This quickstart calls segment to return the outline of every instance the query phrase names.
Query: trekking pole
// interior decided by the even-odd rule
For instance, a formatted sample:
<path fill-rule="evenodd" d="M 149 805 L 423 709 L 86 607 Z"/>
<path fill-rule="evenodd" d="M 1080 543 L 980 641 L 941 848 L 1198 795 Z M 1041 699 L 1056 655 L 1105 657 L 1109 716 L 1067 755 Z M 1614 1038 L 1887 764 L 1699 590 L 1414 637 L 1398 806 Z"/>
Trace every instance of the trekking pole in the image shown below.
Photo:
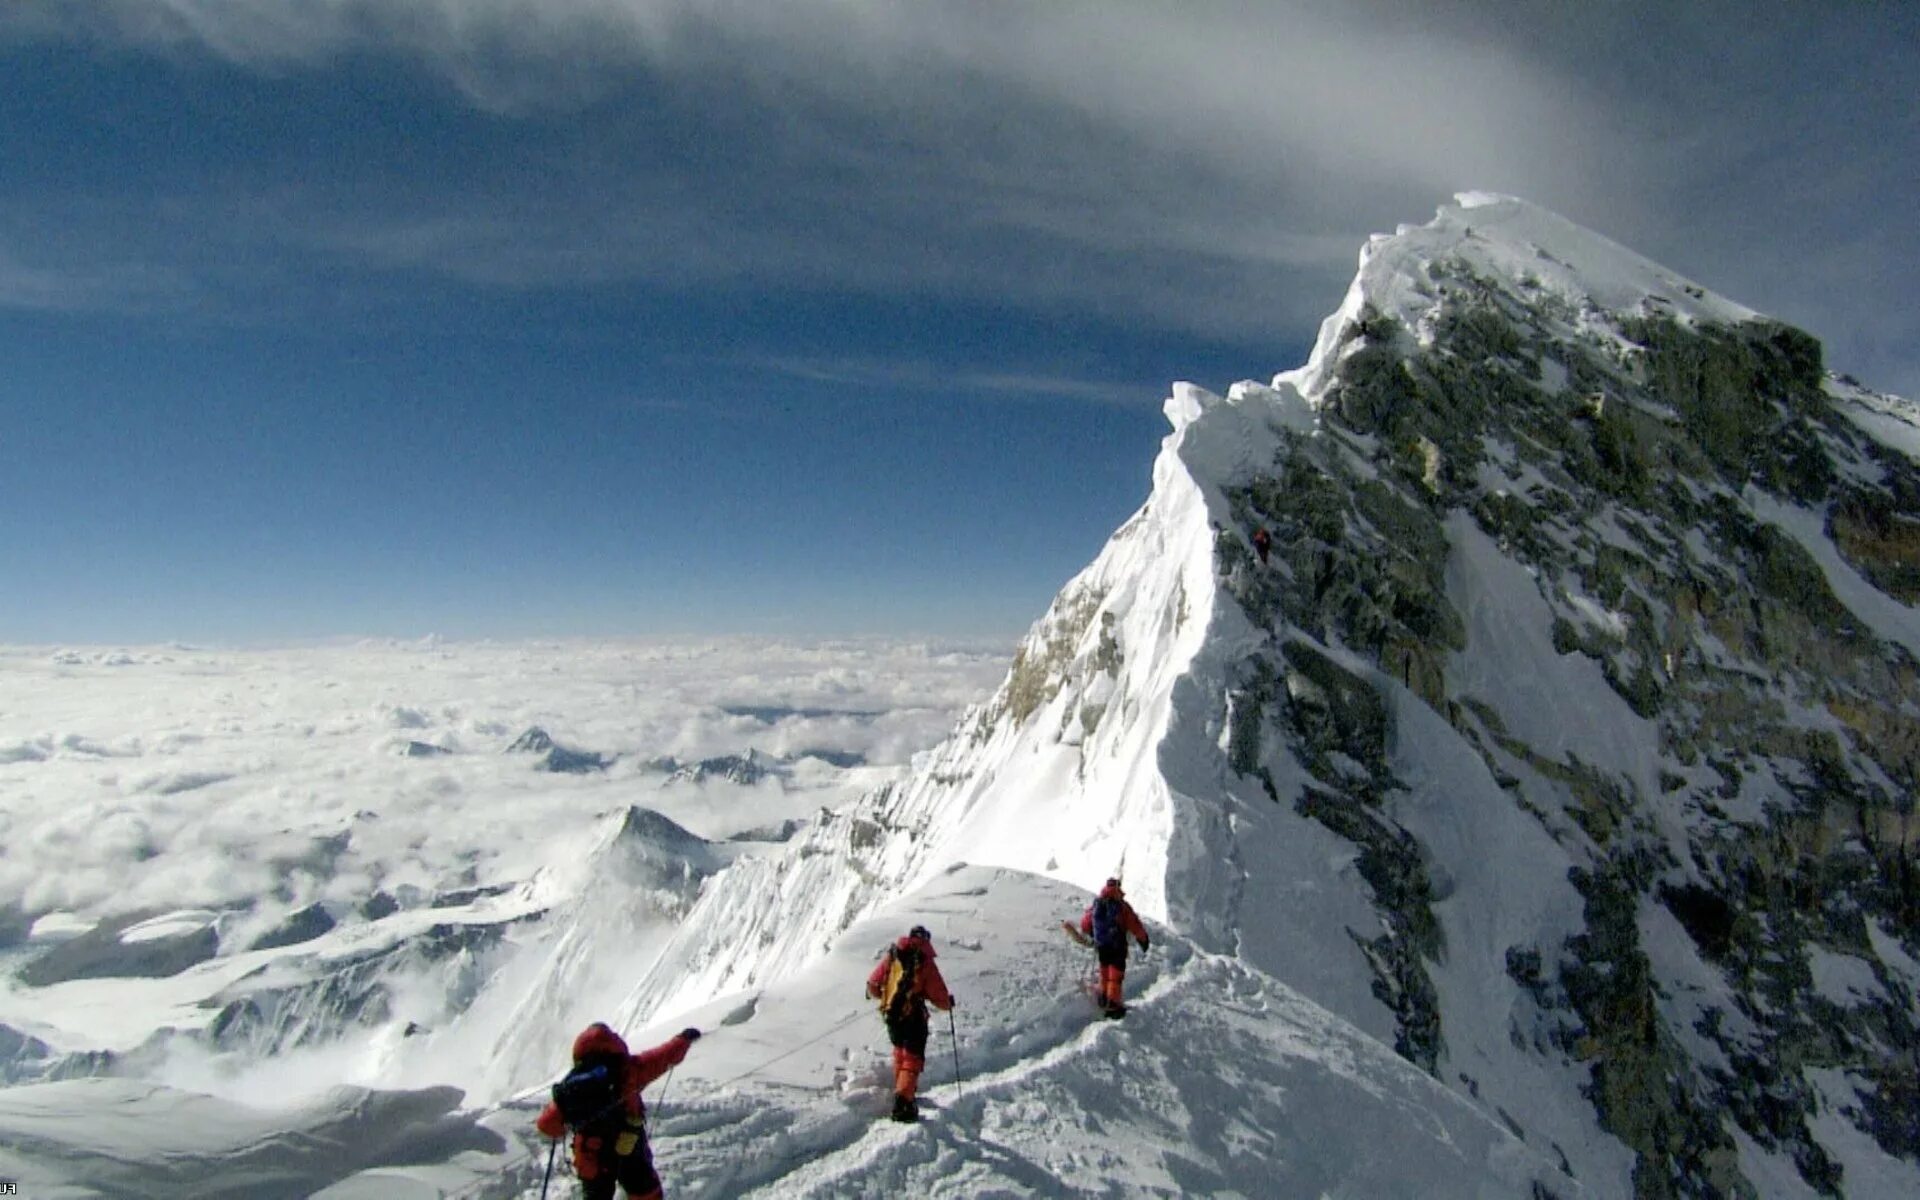
<path fill-rule="evenodd" d="M 675 1070 L 678 1064 L 670 1067 L 663 1082 L 662 1088 L 654 1103 L 655 1111 L 662 1109 Z"/>
<path fill-rule="evenodd" d="M 956 1106 L 964 1097 L 964 1093 L 957 1042 L 957 1027 L 952 1008 L 948 1009 L 951 1042 L 955 1066 Z"/>
<path fill-rule="evenodd" d="M 546 1200 L 547 1194 L 559 1143 L 559 1139 L 552 1139 L 548 1161 L 541 1189 L 541 1200 Z"/>

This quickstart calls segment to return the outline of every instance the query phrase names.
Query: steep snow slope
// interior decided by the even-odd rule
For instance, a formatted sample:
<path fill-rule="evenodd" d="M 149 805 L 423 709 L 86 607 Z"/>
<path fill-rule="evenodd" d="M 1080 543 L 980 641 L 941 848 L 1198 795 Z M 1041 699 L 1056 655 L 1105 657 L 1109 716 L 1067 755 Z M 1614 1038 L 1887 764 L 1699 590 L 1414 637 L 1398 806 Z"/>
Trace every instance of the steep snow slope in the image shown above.
<path fill-rule="evenodd" d="M 742 864 L 716 878 L 623 1011 L 632 1022 L 776 982 L 818 960 L 841 932 L 957 862 L 1003 865 L 1089 886 L 1120 872 L 1143 912 L 1349 1020 L 1604 1195 L 1819 1194 L 1915 1181 L 1914 985 L 1894 965 L 1920 945 L 1909 837 L 1920 732 L 1920 681 L 1908 638 L 1920 577 L 1920 477 L 1895 437 L 1904 405 L 1822 376 L 1818 344 L 1552 215 L 1510 198 L 1470 194 L 1429 223 L 1368 244 L 1353 288 L 1302 368 L 1219 396 L 1177 386 L 1149 500 L 1034 626 L 1001 689 L 901 784 L 820 821 L 781 858 Z M 1871 994 L 1822 992 L 1805 981 L 1819 954 L 1846 954 Z M 1275 534 L 1271 562 L 1249 549 L 1260 526 Z"/>
<path fill-rule="evenodd" d="M 1167 1195 L 1472 1197 L 1528 1193 L 1537 1181 L 1565 1198 L 1586 1194 L 1542 1154 L 1370 1038 L 1271 978 L 1158 929 L 1159 945 L 1130 975 L 1136 1002 L 1124 1023 L 1100 1020 L 1085 993 L 1091 956 L 1059 933 L 1056 920 L 1085 903 L 1079 890 L 1023 873 L 967 867 L 949 872 L 844 934 L 825 956 L 775 987 L 678 1016 L 710 1031 L 675 1074 L 652 1092 L 657 1160 L 676 1197 L 875 1196 L 901 1193 L 1037 1196 Z M 0 1141 L 15 1148 L 0 1166 L 38 1195 L 78 1198 L 122 1194 L 412 1200 L 451 1194 L 491 1200 L 534 1193 L 544 1159 L 537 1144 L 505 1145 L 499 1134 L 526 1136 L 532 1102 L 475 1121 L 445 1112 L 445 1096 L 340 1096 L 275 1119 L 202 1097 L 93 1079 L 19 1090 L 0 1109 Z M 954 1023 L 930 1046 L 925 1123 L 910 1128 L 883 1121 L 891 1075 L 881 1023 L 859 988 L 877 952 L 910 922 L 933 926 L 942 970 L 959 1002 Z M 92 1109 L 108 1137 L 77 1137 L 69 1111 Z M 35 1136 L 46 1125 L 64 1131 L 53 1141 Z"/>
<path fill-rule="evenodd" d="M 1022 873 L 969 868 L 948 873 L 848 932 L 828 956 L 759 998 L 751 1016 L 721 1032 L 683 1067 L 685 1096 L 664 1118 L 662 1162 L 681 1194 L 821 1197 L 902 1193 L 1098 1196 L 1116 1192 L 1167 1195 L 1525 1195 L 1536 1179 L 1569 1196 L 1584 1194 L 1541 1154 L 1360 1032 L 1276 981 L 1230 958 L 1205 953 L 1163 930 L 1156 952 L 1129 974 L 1137 998 L 1125 1022 L 1098 1020 L 1084 993 L 1090 955 L 1058 933 L 1054 917 L 1076 914 L 1087 898 L 1079 890 Z M 947 1045 L 930 1046 L 931 1117 L 912 1129 L 876 1121 L 889 1093 L 878 1020 L 858 999 L 858 985 L 879 949 L 912 920 L 934 929 L 942 968 L 956 996 L 964 1082 L 953 1086 Z M 855 1023 L 810 1045 L 827 1020 L 852 1005 Z M 742 1080 L 729 1079 L 763 1061 L 772 1063 Z"/>

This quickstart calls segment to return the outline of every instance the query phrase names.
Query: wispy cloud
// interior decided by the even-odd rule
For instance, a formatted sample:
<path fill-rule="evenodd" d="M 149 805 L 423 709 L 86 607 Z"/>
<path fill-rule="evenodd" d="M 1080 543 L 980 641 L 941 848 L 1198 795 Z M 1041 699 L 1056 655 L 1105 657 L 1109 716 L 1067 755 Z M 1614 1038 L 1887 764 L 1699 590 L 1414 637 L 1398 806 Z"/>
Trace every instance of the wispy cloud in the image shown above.
<path fill-rule="evenodd" d="M 954 370 L 925 362 L 843 358 L 769 358 L 739 362 L 740 369 L 770 371 L 790 378 L 857 392 L 868 390 L 963 393 L 973 396 L 996 396 L 1018 400 L 1068 400 L 1133 407 L 1155 407 L 1163 397 L 1155 387 L 1093 379 L 1014 372 Z"/>
<path fill-rule="evenodd" d="M 208 54 L 268 74 L 315 72 L 367 56 L 414 64 L 472 109 L 525 125 L 492 174 L 445 181 L 330 163 L 330 182 L 296 188 L 278 238 L 343 268 L 412 270 L 496 288 L 630 280 L 684 287 L 732 281 L 978 297 L 1249 337 L 1307 327 L 1334 302 L 1364 234 L 1423 217 L 1457 187 L 1486 187 L 1528 195 L 1767 308 L 1795 286 L 1755 267 L 1754 249 L 1726 232 L 1729 214 L 1759 214 L 1772 248 L 1803 259 L 1864 238 L 1883 261 L 1912 261 L 1915 235 L 1885 198 L 1902 192 L 1917 155 L 1911 112 L 1869 110 L 1900 72 L 1893 46 L 1920 21 L 1897 5 L 1736 20 L 1737 6 L 1629 4 L 1543 10 L 1499 0 L 1465 10 L 1404 2 L 1159 4 L 1136 0 L 1016 5 L 795 0 L 46 0 L 0 15 L 0 40 L 59 38 L 168 55 Z M 1824 295 L 1812 319 L 1838 330 L 1852 308 L 1917 311 L 1906 284 L 1891 282 L 1869 299 Z M 1787 202 L 1782 184 L 1815 187 L 1811 205 Z M 1780 141 L 1819 109 L 1816 137 Z M 539 148 L 565 123 L 569 153 Z M 1866 175 L 1864 189 L 1819 184 Z M 1852 82 L 1811 88 L 1804 74 Z"/>
<path fill-rule="evenodd" d="M 307 225 L 343 249 L 507 282 L 583 270 L 710 277 L 730 269 L 871 285 L 891 275 L 921 285 L 1011 289 L 1044 303 L 1084 291 L 1105 257 L 1187 257 L 1250 268 L 1351 263 L 1355 202 L 1383 182 L 1418 188 L 1426 206 L 1463 181 L 1527 191 L 1548 170 L 1563 176 L 1576 162 L 1550 128 L 1574 126 L 1602 137 L 1606 122 L 1558 85 L 1498 51 L 1396 32 L 1391 21 L 1331 16 L 1294 4 L 1177 12 L 1156 4 L 900 5 L 811 0 L 773 5 L 662 0 L 55 0 L 7 24 L 15 37 L 59 35 L 177 54 L 198 50 L 265 71 L 316 69 L 352 52 L 403 55 L 434 71 L 479 107 L 505 113 L 577 112 L 620 92 L 640 71 L 686 103 L 667 112 L 620 112 L 621 120 L 705 121 L 698 162 L 674 164 L 671 178 L 647 147 L 606 132 L 594 150 L 602 174 L 564 197 L 532 187 L 464 195 L 450 214 L 429 181 L 413 181 L 435 218 L 393 207 L 398 187 Z"/>
<path fill-rule="evenodd" d="M 135 262 L 102 264 L 67 263 L 57 267 L 36 266 L 23 262 L 4 246 L 0 246 L 0 308 L 57 312 L 102 311 L 147 311 L 165 304 L 179 304 L 191 294 L 191 286 L 177 271 L 149 264 Z"/>

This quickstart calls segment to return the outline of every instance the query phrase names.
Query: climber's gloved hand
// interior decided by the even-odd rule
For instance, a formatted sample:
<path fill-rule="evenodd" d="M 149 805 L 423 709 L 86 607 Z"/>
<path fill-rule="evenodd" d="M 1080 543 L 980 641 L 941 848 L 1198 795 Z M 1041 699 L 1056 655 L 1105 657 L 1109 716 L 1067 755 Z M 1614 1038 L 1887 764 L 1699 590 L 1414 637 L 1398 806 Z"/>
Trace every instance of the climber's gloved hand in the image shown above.
<path fill-rule="evenodd" d="M 1138 939 L 1138 944 L 1139 948 L 1143 954 L 1147 953 L 1149 949 L 1149 942 L 1147 938 Z"/>
<path fill-rule="evenodd" d="M 702 1035 L 700 1029 L 689 1027 L 681 1031 L 679 1036 L 688 1043 L 693 1043 L 700 1039 Z"/>

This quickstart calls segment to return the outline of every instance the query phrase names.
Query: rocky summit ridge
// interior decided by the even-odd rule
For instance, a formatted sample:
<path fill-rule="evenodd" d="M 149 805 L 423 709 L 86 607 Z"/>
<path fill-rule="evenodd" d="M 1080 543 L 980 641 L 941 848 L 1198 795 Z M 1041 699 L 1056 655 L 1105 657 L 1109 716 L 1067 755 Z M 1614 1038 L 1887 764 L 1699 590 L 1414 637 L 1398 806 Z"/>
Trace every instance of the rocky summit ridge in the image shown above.
<path fill-rule="evenodd" d="M 740 862 L 714 879 L 626 1007 L 632 1021 L 765 984 L 818 959 L 835 935 L 961 862 L 1015 868 L 1087 886 L 1120 872 L 1143 914 L 1275 978 L 1392 1048 L 1599 1196 L 1908 1195 L 1920 1180 L 1920 880 L 1914 850 L 1920 760 L 1920 420 L 1910 405 L 1825 371 L 1819 343 L 1541 209 L 1507 197 L 1469 193 L 1428 223 L 1370 241 L 1350 292 L 1301 368 L 1218 395 L 1177 385 L 1150 497 L 1023 639 L 1006 682 L 905 780 L 815 822 L 776 857 Z"/>

